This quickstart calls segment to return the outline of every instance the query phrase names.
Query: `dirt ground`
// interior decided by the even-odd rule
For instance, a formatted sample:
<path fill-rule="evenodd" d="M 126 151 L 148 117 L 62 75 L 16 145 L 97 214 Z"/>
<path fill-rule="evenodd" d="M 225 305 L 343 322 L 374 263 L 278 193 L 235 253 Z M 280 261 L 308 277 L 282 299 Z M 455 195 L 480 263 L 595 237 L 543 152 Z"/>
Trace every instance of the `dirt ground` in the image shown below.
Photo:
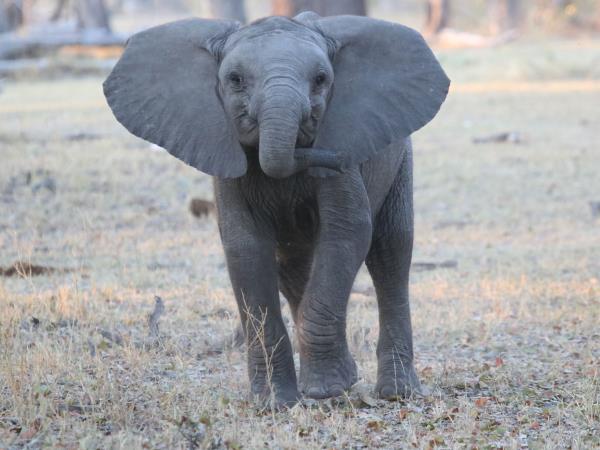
<path fill-rule="evenodd" d="M 214 217 L 193 218 L 187 207 L 192 197 L 212 198 L 211 179 L 126 133 L 113 118 L 101 95 L 102 76 L 5 82 L 0 89 L 0 397 L 0 448 L 360 448 L 600 448 L 600 40 L 562 43 L 518 42 L 499 49 L 445 51 L 439 55 L 455 83 L 446 105 L 435 121 L 415 136 L 416 242 L 411 287 L 417 373 L 429 392 L 408 402 L 381 402 L 370 396 L 376 376 L 375 344 L 378 331 L 376 304 L 368 274 L 361 269 L 350 301 L 348 335 L 361 380 L 346 398 L 302 404 L 283 414 L 257 410 L 246 399 L 248 385 L 243 352 L 230 342 L 238 321 Z M 163 299 L 164 311 L 157 319 L 158 333 L 147 325 L 157 295 Z M 508 132 L 496 141 L 488 137 Z"/>

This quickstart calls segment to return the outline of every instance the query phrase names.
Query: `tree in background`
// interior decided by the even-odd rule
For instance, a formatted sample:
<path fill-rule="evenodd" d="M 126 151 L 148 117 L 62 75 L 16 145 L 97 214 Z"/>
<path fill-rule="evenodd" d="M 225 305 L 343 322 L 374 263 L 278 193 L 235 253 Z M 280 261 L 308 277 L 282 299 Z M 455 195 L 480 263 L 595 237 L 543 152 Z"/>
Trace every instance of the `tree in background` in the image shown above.
<path fill-rule="evenodd" d="M 210 6 L 212 17 L 236 20 L 242 23 L 246 23 L 247 19 L 244 3 L 244 0 L 210 0 Z"/>
<path fill-rule="evenodd" d="M 425 35 L 430 37 L 436 35 L 445 28 L 448 27 L 450 16 L 450 0 L 427 0 L 426 5 L 426 20 L 423 32 Z"/>
<path fill-rule="evenodd" d="M 103 0 L 76 0 L 75 7 L 77 18 L 78 28 L 84 30 L 96 30 L 105 32 L 109 32 L 111 31 L 109 19 L 110 20 L 109 13 Z"/>
<path fill-rule="evenodd" d="M 519 0 L 488 0 L 488 7 L 490 18 L 490 29 L 493 34 L 498 34 L 518 28 L 521 15 Z"/>
<path fill-rule="evenodd" d="M 520 0 L 487 0 L 488 13 L 492 34 L 500 34 L 518 28 L 521 16 Z M 424 28 L 424 34 L 429 37 L 437 36 L 443 30 L 449 27 L 450 23 L 452 9 L 450 0 L 426 0 L 426 20 Z"/>
<path fill-rule="evenodd" d="M 272 10 L 274 15 L 293 16 L 304 11 L 313 11 L 322 16 L 327 16 L 347 14 L 356 15 L 367 15 L 367 10 L 365 0 L 276 0 L 272 0 Z"/>
<path fill-rule="evenodd" d="M 23 24 L 24 17 L 23 14 L 23 4 L 22 0 L 0 0 L 0 33 L 14 30 Z"/>
<path fill-rule="evenodd" d="M 110 26 L 110 15 L 104 0 L 49 0 L 44 7 L 54 6 L 53 13 L 37 17 L 45 17 L 47 20 L 37 21 L 31 13 L 31 0 L 0 0 L 0 56 L 0 60 L 7 60 L 37 57 L 64 46 L 105 46 L 122 45 L 124 41 L 124 36 L 113 33 Z M 21 10 L 18 20 L 11 19 L 10 10 L 4 7 L 11 2 L 26 6 Z M 39 0 L 32 5 L 36 8 L 41 4 Z M 26 24 L 22 31 L 15 29 Z"/>
<path fill-rule="evenodd" d="M 600 2 L 590 0 L 586 1 L 580 0 L 536 0 L 531 8 L 532 10 L 532 21 L 537 26 L 541 26 L 549 30 L 555 30 L 567 27 L 571 27 L 571 29 L 587 29 L 594 28 L 599 24 L 593 16 L 600 20 Z"/>
<path fill-rule="evenodd" d="M 57 0 L 56 5 L 50 17 L 50 22 L 56 22 L 69 15 L 69 10 L 73 10 L 75 14 L 77 22 L 77 28 L 81 30 L 95 30 L 105 32 L 111 32 L 110 21 L 110 12 L 106 5 L 104 0 L 75 0 L 71 7 L 69 0 Z M 121 4 L 118 2 L 115 8 L 120 8 Z"/>

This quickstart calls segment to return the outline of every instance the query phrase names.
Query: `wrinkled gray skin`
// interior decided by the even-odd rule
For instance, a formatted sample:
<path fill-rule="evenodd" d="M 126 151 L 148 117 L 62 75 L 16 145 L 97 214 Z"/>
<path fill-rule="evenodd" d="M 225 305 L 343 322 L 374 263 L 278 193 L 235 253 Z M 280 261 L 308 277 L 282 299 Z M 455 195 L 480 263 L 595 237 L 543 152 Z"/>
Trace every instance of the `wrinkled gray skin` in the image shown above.
<path fill-rule="evenodd" d="M 252 393 L 265 400 L 274 399 L 276 406 L 295 404 L 301 392 L 311 398 L 339 396 L 357 380 L 357 367 L 348 349 L 345 330 L 347 302 L 358 269 L 365 260 L 375 286 L 379 310 L 380 332 L 377 350 L 378 365 L 377 394 L 384 399 L 404 397 L 420 388 L 414 368 L 408 290 L 413 234 L 411 133 L 433 118 L 447 94 L 449 81 L 419 34 L 402 26 L 365 18 L 346 16 L 323 19 L 309 12 L 293 19 L 269 18 L 241 28 L 235 23 L 195 19 L 166 25 L 135 35 L 103 88 L 116 118 L 135 134 L 160 145 L 187 163 L 214 176 L 218 221 L 228 267 L 248 345 L 248 370 Z M 297 381 L 291 344 L 280 311 L 279 290 L 288 300 L 298 332 L 300 369 Z"/>

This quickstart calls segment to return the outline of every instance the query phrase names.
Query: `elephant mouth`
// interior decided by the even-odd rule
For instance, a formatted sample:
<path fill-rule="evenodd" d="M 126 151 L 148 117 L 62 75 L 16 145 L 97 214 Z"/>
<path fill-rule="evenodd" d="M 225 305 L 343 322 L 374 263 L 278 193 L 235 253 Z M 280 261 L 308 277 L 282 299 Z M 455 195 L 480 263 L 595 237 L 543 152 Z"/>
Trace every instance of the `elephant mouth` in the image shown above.
<path fill-rule="evenodd" d="M 313 167 L 318 167 L 331 169 L 339 173 L 343 173 L 343 158 L 341 152 L 313 147 L 315 139 L 315 133 L 309 131 L 302 127 L 300 127 L 298 134 L 294 151 L 294 157 L 299 169 L 304 170 Z"/>
<path fill-rule="evenodd" d="M 300 127 L 297 138 L 296 143 L 296 148 L 303 147 L 311 147 L 315 139 L 315 133 L 310 131 L 302 127 Z"/>

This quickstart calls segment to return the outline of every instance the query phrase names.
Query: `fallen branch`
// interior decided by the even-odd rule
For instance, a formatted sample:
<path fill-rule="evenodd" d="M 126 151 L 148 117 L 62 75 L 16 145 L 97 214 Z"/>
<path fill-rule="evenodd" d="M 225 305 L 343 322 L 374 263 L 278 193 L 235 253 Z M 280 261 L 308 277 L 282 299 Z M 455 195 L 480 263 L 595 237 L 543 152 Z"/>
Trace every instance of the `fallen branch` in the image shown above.
<path fill-rule="evenodd" d="M 453 260 L 443 261 L 438 263 L 430 262 L 416 262 L 412 263 L 411 268 L 415 271 L 428 271 L 443 268 L 458 268 L 458 262 Z"/>
<path fill-rule="evenodd" d="M 124 45 L 126 39 L 125 36 L 108 32 L 104 30 L 79 30 L 73 27 L 66 27 L 63 25 L 48 25 L 32 28 L 17 32 L 12 32 L 0 34 L 0 59 L 12 59 L 28 57 L 36 57 L 53 50 L 66 46 L 78 45 L 87 46 L 107 46 Z"/>
<path fill-rule="evenodd" d="M 488 36 L 456 30 L 451 28 L 444 28 L 436 34 L 430 36 L 429 41 L 438 47 L 449 48 L 486 48 L 499 46 L 515 40 L 520 36 L 517 30 L 509 30 L 497 36 Z"/>
<path fill-rule="evenodd" d="M 473 144 L 494 143 L 503 143 L 507 142 L 509 143 L 518 144 L 523 143 L 523 138 L 519 132 L 502 132 L 504 133 L 493 134 L 488 136 L 480 137 L 476 137 L 472 139 Z"/>
<path fill-rule="evenodd" d="M 0 276 L 7 277 L 20 277 L 27 278 L 25 277 L 48 275 L 56 273 L 66 273 L 71 271 L 73 269 L 63 268 L 58 268 L 47 266 L 43 266 L 29 263 L 29 262 L 18 261 L 7 267 L 0 267 Z"/>

